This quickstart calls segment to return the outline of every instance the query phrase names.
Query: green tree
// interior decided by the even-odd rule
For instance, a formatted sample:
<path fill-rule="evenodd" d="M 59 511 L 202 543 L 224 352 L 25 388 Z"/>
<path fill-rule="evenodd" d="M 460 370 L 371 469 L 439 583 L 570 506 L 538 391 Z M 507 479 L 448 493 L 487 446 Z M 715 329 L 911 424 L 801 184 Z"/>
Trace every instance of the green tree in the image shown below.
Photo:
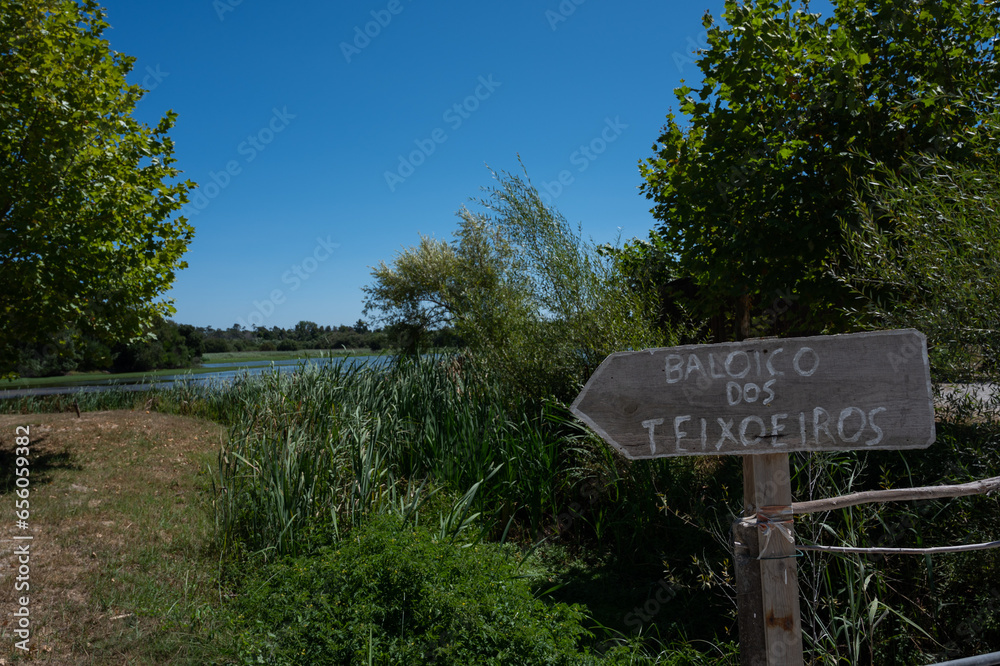
<path fill-rule="evenodd" d="M 101 36 L 107 25 L 99 5 L 91 0 L 0 0 L 0 373 L 13 370 L 18 344 L 43 340 L 62 330 L 73 330 L 91 340 L 118 343 L 133 338 L 159 318 L 174 311 L 170 304 L 157 299 L 170 287 L 194 231 L 183 218 L 170 218 L 186 201 L 191 182 L 176 182 L 172 142 L 168 136 L 176 115 L 169 111 L 153 129 L 131 117 L 144 90 L 125 81 L 135 59 L 114 52 Z"/>
<path fill-rule="evenodd" d="M 871 328 L 916 328 L 928 335 L 929 355 L 937 379 L 995 378 L 1000 364 L 1000 245 L 996 216 L 1000 206 L 1000 160 L 995 149 L 1000 122 L 996 119 L 980 129 L 981 138 L 972 144 L 983 146 L 984 166 L 973 166 L 927 155 L 915 156 L 901 171 L 878 166 L 859 188 L 856 198 L 860 223 L 844 223 L 846 254 L 836 272 L 842 283 L 861 298 L 855 317 Z"/>
<path fill-rule="evenodd" d="M 304 342 L 308 342 L 320 336 L 320 327 L 314 322 L 302 320 L 295 325 L 293 334 L 295 339 Z"/>
<path fill-rule="evenodd" d="M 185 335 L 185 326 L 180 326 L 171 320 L 157 319 L 142 338 L 118 346 L 114 351 L 114 363 L 113 368 L 115 372 L 141 372 L 158 369 L 187 367 L 198 358 L 201 352 L 200 348 L 188 346 L 192 339 L 189 335 Z"/>
<path fill-rule="evenodd" d="M 363 288 L 365 295 L 364 314 L 375 314 L 378 320 L 408 342 L 407 347 L 414 351 L 426 331 L 434 329 L 448 322 L 457 314 L 458 277 L 463 271 L 462 261 L 454 247 L 447 242 L 421 235 L 418 245 L 400 251 L 389 265 L 382 261 L 372 271 L 374 283 Z"/>
<path fill-rule="evenodd" d="M 515 389 L 536 396 L 571 397 L 602 360 L 611 352 L 659 345 L 670 339 L 656 326 L 656 304 L 629 288 L 615 258 L 603 255 L 556 211 L 545 206 L 528 179 L 506 173 L 493 174 L 499 184 L 487 191 L 476 212 L 464 208 L 458 213 L 459 225 L 452 243 L 422 236 L 418 245 L 400 252 L 391 264 L 381 263 L 373 270 L 374 283 L 364 288 L 366 299 L 365 313 L 376 312 L 402 338 L 411 342 L 448 323 L 479 360 Z"/>
<path fill-rule="evenodd" d="M 804 7 L 793 10 L 792 2 L 727 0 L 724 15 L 728 27 L 717 26 L 707 14 L 708 47 L 697 59 L 704 79 L 699 90 L 683 85 L 674 91 L 691 125 L 682 127 L 672 112 L 651 157 L 640 164 L 644 194 L 656 204 L 652 210 L 659 223 L 652 241 L 661 241 L 670 272 L 691 277 L 698 289 L 692 303 L 706 317 L 729 311 L 742 296 L 758 306 L 776 292 L 793 291 L 804 305 L 792 330 L 817 332 L 849 328 L 850 320 L 841 309 L 852 297 L 828 272 L 843 247 L 840 221 L 854 213 L 853 188 L 876 165 L 894 172 L 914 152 L 927 152 L 961 162 L 971 158 L 965 139 L 983 113 L 994 109 L 1000 78 L 997 60 L 1000 5 L 962 0 L 941 0 L 925 3 L 896 0 L 834 0 L 834 14 L 824 20 Z"/>
<path fill-rule="evenodd" d="M 204 336 L 198 329 L 191 325 L 187 324 L 183 324 L 178 327 L 178 331 L 184 340 L 184 345 L 189 350 L 192 357 L 200 357 L 203 352 Z"/>

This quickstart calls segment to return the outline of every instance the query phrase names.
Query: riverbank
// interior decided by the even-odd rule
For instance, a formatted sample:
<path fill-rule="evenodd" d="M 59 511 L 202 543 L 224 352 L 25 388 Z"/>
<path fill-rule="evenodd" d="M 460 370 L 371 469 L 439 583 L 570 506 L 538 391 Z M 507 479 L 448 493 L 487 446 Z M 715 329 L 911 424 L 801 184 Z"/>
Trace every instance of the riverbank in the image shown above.
<path fill-rule="evenodd" d="M 15 379 L 0 381 L 0 393 L 5 389 L 11 390 L 56 387 L 73 387 L 133 383 L 154 383 L 158 380 L 170 379 L 189 374 L 195 376 L 210 373 L 235 372 L 252 363 L 284 362 L 320 358 L 347 358 L 386 355 L 386 352 L 372 352 L 366 349 L 351 350 L 309 350 L 262 352 L 224 352 L 202 354 L 201 363 L 189 367 L 124 373 L 98 372 L 85 372 L 49 377 Z"/>

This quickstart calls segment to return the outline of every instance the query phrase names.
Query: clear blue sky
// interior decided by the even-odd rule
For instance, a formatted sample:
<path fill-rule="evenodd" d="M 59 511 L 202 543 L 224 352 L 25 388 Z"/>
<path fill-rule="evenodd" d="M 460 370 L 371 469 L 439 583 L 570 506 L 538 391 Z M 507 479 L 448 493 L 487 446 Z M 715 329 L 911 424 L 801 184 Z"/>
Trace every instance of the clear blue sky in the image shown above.
<path fill-rule="evenodd" d="M 201 188 L 184 211 L 197 231 L 169 297 L 175 300 L 176 322 L 225 328 L 235 323 L 288 327 L 303 319 L 326 325 L 353 324 L 362 314 L 362 286 L 370 282 L 370 267 L 417 242 L 419 233 L 450 239 L 457 210 L 492 182 L 486 166 L 513 172 L 519 152 L 533 182 L 569 220 L 598 242 L 645 236 L 654 223 L 639 187 L 638 161 L 649 156 L 682 77 L 693 85 L 701 80 L 691 53 L 704 43 L 703 13 L 721 14 L 722 1 L 576 0 L 434 3 L 428 0 L 268 3 L 245 0 L 177 0 L 167 3 L 108 0 L 105 4 L 111 28 L 104 34 L 115 50 L 138 58 L 130 80 L 149 89 L 136 113 L 150 125 L 171 108 L 180 115 L 173 132 L 178 167 Z M 560 192 L 553 185 L 565 170 L 573 181 Z"/>

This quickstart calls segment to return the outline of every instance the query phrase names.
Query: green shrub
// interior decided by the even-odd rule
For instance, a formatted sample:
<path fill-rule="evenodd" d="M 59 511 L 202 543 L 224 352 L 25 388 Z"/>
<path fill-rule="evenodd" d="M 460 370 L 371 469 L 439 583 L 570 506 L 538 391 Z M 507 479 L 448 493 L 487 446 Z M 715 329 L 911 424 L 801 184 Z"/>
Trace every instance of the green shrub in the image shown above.
<path fill-rule="evenodd" d="M 293 664 L 351 664 L 355 663 L 430 664 L 567 664 L 593 661 L 580 646 L 590 636 L 581 623 L 584 617 L 581 607 L 562 604 L 549 605 L 533 596 L 528 580 L 518 576 L 517 564 L 497 545 L 483 544 L 461 547 L 439 539 L 427 528 L 406 526 L 393 517 L 378 517 L 333 547 L 323 547 L 311 556 L 284 560 L 263 569 L 235 604 L 242 663 Z"/>
<path fill-rule="evenodd" d="M 205 339 L 203 345 L 203 351 L 206 353 L 224 353 L 233 351 L 233 344 L 227 339 L 214 337 Z"/>

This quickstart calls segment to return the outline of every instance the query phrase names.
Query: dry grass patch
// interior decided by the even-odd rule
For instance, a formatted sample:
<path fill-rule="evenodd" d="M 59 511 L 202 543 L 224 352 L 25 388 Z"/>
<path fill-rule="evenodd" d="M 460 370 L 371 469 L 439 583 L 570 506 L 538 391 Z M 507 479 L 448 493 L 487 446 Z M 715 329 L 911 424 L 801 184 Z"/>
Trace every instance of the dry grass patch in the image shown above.
<path fill-rule="evenodd" d="M 215 660 L 225 639 L 215 631 L 220 621 L 214 609 L 219 603 L 218 553 L 214 551 L 208 470 L 226 434 L 221 426 L 206 421 L 157 413 L 120 411 L 73 414 L 0 415 L 0 664 L 31 662 L 53 664 L 202 663 Z M 17 565 L 13 535 L 32 534 L 30 570 L 31 651 L 27 654 L 15 647 L 14 622 L 15 600 L 26 593 L 13 589 Z M 15 428 L 30 426 L 30 529 L 24 532 L 14 526 Z"/>

